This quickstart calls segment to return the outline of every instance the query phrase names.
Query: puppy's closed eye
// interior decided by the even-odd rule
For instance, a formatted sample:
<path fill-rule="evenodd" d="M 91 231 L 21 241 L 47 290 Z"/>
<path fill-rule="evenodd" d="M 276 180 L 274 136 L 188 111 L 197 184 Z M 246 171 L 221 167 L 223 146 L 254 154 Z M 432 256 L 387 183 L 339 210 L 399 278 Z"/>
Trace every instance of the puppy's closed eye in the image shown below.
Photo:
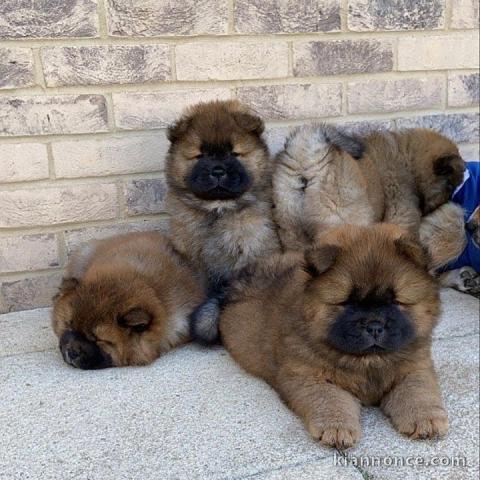
<path fill-rule="evenodd" d="M 133 331 L 139 333 L 146 331 L 149 327 L 152 321 L 152 317 L 149 313 L 144 310 L 140 308 L 134 308 L 125 314 L 118 317 L 118 324 L 125 328 L 129 328 Z"/>

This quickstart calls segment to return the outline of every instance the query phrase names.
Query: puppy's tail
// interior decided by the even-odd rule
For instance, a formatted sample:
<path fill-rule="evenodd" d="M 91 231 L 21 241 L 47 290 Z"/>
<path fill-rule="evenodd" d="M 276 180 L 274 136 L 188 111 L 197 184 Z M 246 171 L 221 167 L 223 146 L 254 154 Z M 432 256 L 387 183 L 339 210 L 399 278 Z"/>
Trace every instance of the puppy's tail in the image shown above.
<path fill-rule="evenodd" d="M 203 345 L 211 345 L 219 342 L 219 322 L 221 310 L 220 299 L 214 297 L 209 298 L 193 311 L 189 318 L 190 328 L 190 335 L 193 340 Z"/>

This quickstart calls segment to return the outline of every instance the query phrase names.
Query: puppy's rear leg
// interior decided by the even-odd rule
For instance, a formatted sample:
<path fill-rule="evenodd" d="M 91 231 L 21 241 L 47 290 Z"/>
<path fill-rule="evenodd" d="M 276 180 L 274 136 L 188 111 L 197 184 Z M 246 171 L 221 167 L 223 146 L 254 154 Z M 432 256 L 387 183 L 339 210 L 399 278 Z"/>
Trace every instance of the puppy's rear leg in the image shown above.
<path fill-rule="evenodd" d="M 326 379 L 321 379 L 304 366 L 282 368 L 278 375 L 278 386 L 282 397 L 295 413 L 301 417 L 311 435 L 325 445 L 342 449 L 352 447 L 359 439 L 361 434 L 360 417 L 360 403 L 353 395 L 330 382 Z"/>
<path fill-rule="evenodd" d="M 439 279 L 442 286 L 455 288 L 460 291 L 474 295 L 480 295 L 480 275 L 471 267 L 466 266 L 459 269 L 452 270 L 441 274 Z"/>

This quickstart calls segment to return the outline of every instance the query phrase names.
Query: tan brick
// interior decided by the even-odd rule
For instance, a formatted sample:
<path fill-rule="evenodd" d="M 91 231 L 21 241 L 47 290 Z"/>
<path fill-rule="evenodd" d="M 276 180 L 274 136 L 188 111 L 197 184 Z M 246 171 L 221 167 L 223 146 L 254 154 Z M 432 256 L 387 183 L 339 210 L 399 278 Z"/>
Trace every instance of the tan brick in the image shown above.
<path fill-rule="evenodd" d="M 42 60 L 47 86 L 113 84 L 145 83 L 171 80 L 170 51 L 168 45 L 133 45 L 107 46 L 60 47 L 48 47 L 41 50 Z"/>
<path fill-rule="evenodd" d="M 462 143 L 474 143 L 478 142 L 479 136 L 479 115 L 476 113 L 460 113 L 456 114 L 439 114 L 400 118 L 395 119 L 397 128 L 427 128 L 435 130 L 450 138 L 455 142 Z"/>
<path fill-rule="evenodd" d="M 47 151 L 46 145 L 31 143 L 25 143 L 21 144 L 0 144 L 0 183 L 27 181 L 43 179 L 48 178 L 49 174 Z"/>
<path fill-rule="evenodd" d="M 288 76 L 288 48 L 286 42 L 270 42 L 258 41 L 256 42 L 232 43 L 189 43 L 176 46 L 176 63 L 177 79 L 182 80 L 225 80 L 262 78 L 263 79 L 283 77 Z"/>
<path fill-rule="evenodd" d="M 306 32 L 339 31 L 341 26 L 340 9 L 340 0 L 313 0 L 299 4 L 298 0 L 236 0 L 234 4 L 234 20 L 236 32 L 248 34 L 253 33 L 299 33 Z"/>
<path fill-rule="evenodd" d="M 402 30 L 426 30 L 443 28 L 444 24 L 445 6 L 445 0 L 395 0 L 394 2 L 382 0 L 348 0 L 348 29 L 355 31 Z"/>
<path fill-rule="evenodd" d="M 6 228 L 30 226 L 41 226 L 66 223 L 77 221 L 88 221 L 114 218 L 117 212 L 116 197 L 116 185 L 111 184 L 95 184 L 6 191 L 0 191 L 0 228 Z"/>
<path fill-rule="evenodd" d="M 107 131 L 107 112 L 105 98 L 101 95 L 57 95 L 55 96 L 25 96 L 21 97 L 9 96 L 0 97 L 0 136 L 36 135 L 51 134 L 80 133 Z"/>
<path fill-rule="evenodd" d="M 54 234 L 35 234 L 31 235 L 0 237 L 0 272 L 5 273 L 45 269 L 59 266 L 57 242 L 56 238 Z"/>
<path fill-rule="evenodd" d="M 164 178 L 155 179 L 133 180 L 125 185 L 124 190 L 127 212 L 129 215 L 152 214 L 160 213 L 165 211 L 164 201 L 167 188 Z"/>
<path fill-rule="evenodd" d="M 62 273 L 53 273 L 55 274 L 42 275 L 15 281 L 4 281 L 0 283 L 0 313 L 5 313 L 43 307 L 47 307 L 52 305 L 52 297 L 57 293 L 62 277 Z"/>
<path fill-rule="evenodd" d="M 362 121 L 350 121 L 338 123 L 338 126 L 345 132 L 349 134 L 353 134 L 362 136 L 370 133 L 374 131 L 388 131 L 394 129 L 394 120 L 364 120 Z"/>
<path fill-rule="evenodd" d="M 442 103 L 442 96 L 443 82 L 441 77 L 435 76 L 427 78 L 412 78 L 393 80 L 372 80 L 352 82 L 348 83 L 348 113 L 391 112 L 405 110 L 440 107 Z"/>
<path fill-rule="evenodd" d="M 479 94 L 480 86 L 480 77 L 478 73 L 466 74 L 460 74 L 450 73 L 448 80 L 448 105 L 458 107 L 478 105 L 480 100 Z"/>
<path fill-rule="evenodd" d="M 452 9 L 450 27 L 456 29 L 471 29 L 478 28 L 479 24 L 479 0 L 452 0 Z"/>
<path fill-rule="evenodd" d="M 398 42 L 398 70 L 434 70 L 472 68 L 478 68 L 479 65 L 478 32 L 470 32 L 472 33 L 442 35 L 423 37 L 411 37 L 399 38 Z"/>
<path fill-rule="evenodd" d="M 47 1 L 1 0 L 0 5 L 0 38 L 29 38 L 84 37 L 98 36 L 97 0 L 63 0 Z"/>
<path fill-rule="evenodd" d="M 293 44 L 294 66 L 294 76 L 329 75 L 391 71 L 393 66 L 393 51 L 391 42 L 368 39 L 360 40 L 317 41 L 309 42 L 297 42 Z"/>
<path fill-rule="evenodd" d="M 0 48 L 0 89 L 29 87 L 35 85 L 34 72 L 34 68 L 33 57 L 31 49 L 25 48 Z"/>
<path fill-rule="evenodd" d="M 96 227 L 85 227 L 85 228 L 69 230 L 65 232 L 65 236 L 67 245 L 67 251 L 69 255 L 78 247 L 84 243 L 94 239 L 104 239 L 116 235 L 134 232 L 154 231 L 167 232 L 168 230 L 168 219 L 142 220 L 125 223 L 118 223 L 111 225 Z"/>
<path fill-rule="evenodd" d="M 119 36 L 147 36 L 180 35 L 223 34 L 227 33 L 228 18 L 228 0 L 176 0 L 172 1 L 156 0 L 143 1 L 121 0 L 107 0 L 108 31 L 110 35 Z"/>
<path fill-rule="evenodd" d="M 164 165 L 164 158 L 168 148 L 168 142 L 163 131 L 150 135 L 119 137 L 105 139 L 62 142 L 54 143 L 52 147 L 56 174 L 57 178 L 68 178 L 113 175 L 157 171 L 162 170 Z"/>
<path fill-rule="evenodd" d="M 177 118 L 185 108 L 199 101 L 207 101 L 217 99 L 229 99 L 231 95 L 229 88 L 218 88 L 216 89 L 192 90 L 181 90 L 170 92 L 136 93 L 121 93 L 113 95 L 116 125 L 120 128 L 125 129 L 153 129 L 164 128 L 177 119 Z"/>
<path fill-rule="evenodd" d="M 258 114 L 267 119 L 298 119 L 340 115 L 342 103 L 342 83 L 330 83 L 328 84 L 309 84 L 271 85 L 255 87 L 244 87 L 236 89 L 236 94 L 239 100 L 251 106 Z"/>

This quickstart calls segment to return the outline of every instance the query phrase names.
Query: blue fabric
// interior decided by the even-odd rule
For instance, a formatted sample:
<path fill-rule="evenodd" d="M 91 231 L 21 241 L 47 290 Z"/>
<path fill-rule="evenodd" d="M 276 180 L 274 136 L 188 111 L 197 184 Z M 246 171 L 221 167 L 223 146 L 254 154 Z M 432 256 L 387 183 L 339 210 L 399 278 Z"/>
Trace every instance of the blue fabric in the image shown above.
<path fill-rule="evenodd" d="M 452 197 L 452 201 L 462 206 L 464 210 L 465 224 L 469 221 L 474 211 L 480 204 L 480 162 L 466 162 L 466 169 L 463 183 L 457 188 Z M 451 270 L 460 268 L 464 266 L 470 266 L 480 273 L 480 247 L 473 239 L 473 235 L 468 231 L 466 231 L 467 239 L 467 246 L 459 258 L 444 268 L 443 270 Z"/>

